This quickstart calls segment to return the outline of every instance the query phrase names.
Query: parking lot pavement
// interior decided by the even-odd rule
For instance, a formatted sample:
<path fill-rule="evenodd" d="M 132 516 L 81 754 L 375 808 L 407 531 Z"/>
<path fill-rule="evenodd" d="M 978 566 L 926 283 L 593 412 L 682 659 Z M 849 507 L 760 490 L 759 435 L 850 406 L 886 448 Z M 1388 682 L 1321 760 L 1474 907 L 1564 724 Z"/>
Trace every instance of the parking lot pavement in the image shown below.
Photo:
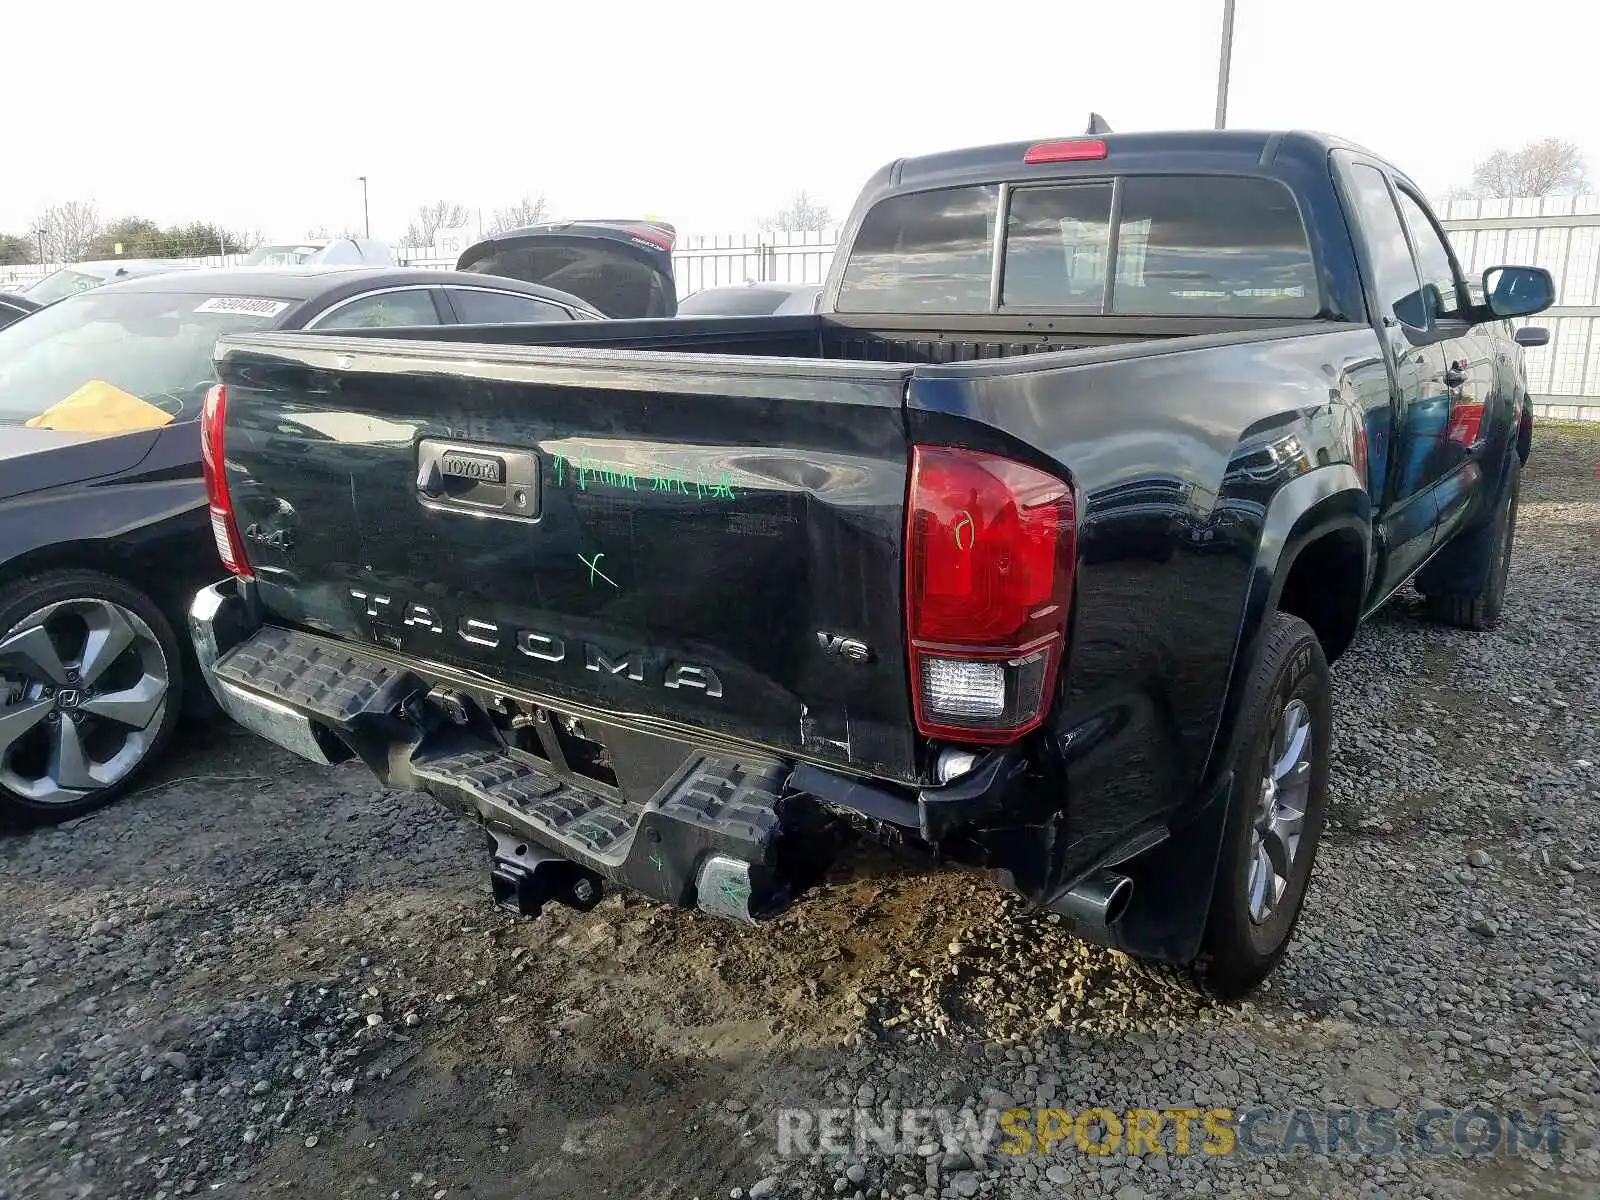
<path fill-rule="evenodd" d="M 1600 479 L 1600 431 L 1541 426 L 1525 484 L 1509 611 L 1497 633 L 1476 636 L 1426 625 L 1409 593 L 1376 618 L 1338 668 L 1334 813 L 1297 941 L 1267 991 L 1235 1009 L 1203 1005 L 1148 979 L 1116 955 L 1082 946 L 974 879 L 928 873 L 866 852 L 797 909 L 752 932 L 616 895 L 587 915 L 559 909 L 522 923 L 490 907 L 479 836 L 417 795 L 382 791 L 356 766 L 321 772 L 227 727 L 197 733 L 150 788 L 76 827 L 0 840 L 0 1197 L 246 1195 L 412 1197 L 927 1196 L 1593 1196 L 1598 1182 L 1600 923 L 1594 904 L 1600 857 Z M 940 1145 L 968 1110 L 1014 1109 L 993 1139 Z M 854 1109 L 879 1121 L 856 1144 Z"/>

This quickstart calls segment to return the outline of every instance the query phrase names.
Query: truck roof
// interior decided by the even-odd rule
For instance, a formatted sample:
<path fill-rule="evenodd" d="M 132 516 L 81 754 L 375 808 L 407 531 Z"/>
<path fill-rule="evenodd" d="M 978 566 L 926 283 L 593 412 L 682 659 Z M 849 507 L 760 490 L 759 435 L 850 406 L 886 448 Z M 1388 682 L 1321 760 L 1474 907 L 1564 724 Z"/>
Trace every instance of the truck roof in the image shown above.
<path fill-rule="evenodd" d="M 1127 171 L 1259 170 L 1279 159 L 1323 160 L 1331 149 L 1346 149 L 1365 154 L 1372 152 L 1345 140 L 1312 131 L 1203 130 L 1092 135 L 1059 135 L 903 158 L 881 169 L 867 187 L 906 190 L 1027 176 L 1041 171 L 1023 163 L 1027 149 L 1042 142 L 1084 140 L 1105 143 L 1105 158 L 1052 163 L 1046 168 L 1052 177 L 1067 174 L 1102 175 Z"/>

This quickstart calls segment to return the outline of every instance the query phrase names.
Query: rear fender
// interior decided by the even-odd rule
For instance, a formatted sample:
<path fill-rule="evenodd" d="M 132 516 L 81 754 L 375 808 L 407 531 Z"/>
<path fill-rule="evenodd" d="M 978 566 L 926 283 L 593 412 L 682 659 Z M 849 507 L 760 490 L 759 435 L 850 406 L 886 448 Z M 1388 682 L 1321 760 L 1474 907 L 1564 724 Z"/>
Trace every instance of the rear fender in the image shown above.
<path fill-rule="evenodd" d="M 1339 462 L 1301 475 L 1279 489 L 1268 504 L 1233 660 L 1223 710 L 1197 800 L 1174 816 L 1169 838 L 1115 868 L 1135 880 L 1132 898 L 1122 918 L 1109 929 L 1075 929 L 1080 936 L 1150 959 L 1183 964 L 1191 963 L 1198 952 L 1209 910 L 1223 838 L 1229 822 L 1242 693 L 1258 655 L 1262 631 L 1270 615 L 1277 610 L 1284 585 L 1301 551 L 1325 535 L 1347 529 L 1361 537 L 1367 569 L 1362 581 L 1363 599 L 1371 587 L 1371 499 L 1352 465 Z"/>
<path fill-rule="evenodd" d="M 1257 658 L 1262 630 L 1269 616 L 1277 610 L 1285 583 L 1299 553 L 1322 536 L 1346 529 L 1361 538 L 1365 571 L 1362 583 L 1363 601 L 1370 592 L 1372 564 L 1371 498 L 1353 465 L 1337 462 L 1296 477 L 1277 491 L 1269 502 L 1257 548 L 1250 584 L 1230 670 L 1226 699 L 1205 769 L 1206 792 L 1228 769 L 1236 753 L 1235 738 L 1244 683 Z"/>

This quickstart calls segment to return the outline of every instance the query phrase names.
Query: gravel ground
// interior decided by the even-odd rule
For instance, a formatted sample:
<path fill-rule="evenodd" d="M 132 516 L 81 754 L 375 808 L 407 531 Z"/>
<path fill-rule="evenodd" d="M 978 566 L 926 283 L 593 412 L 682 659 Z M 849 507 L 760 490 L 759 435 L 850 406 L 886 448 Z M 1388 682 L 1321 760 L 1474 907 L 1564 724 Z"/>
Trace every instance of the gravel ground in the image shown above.
<path fill-rule="evenodd" d="M 930 874 L 865 852 L 798 909 L 753 933 L 618 895 L 587 915 L 554 908 L 536 923 L 507 918 L 488 904 L 480 837 L 417 795 L 380 790 L 360 767 L 319 771 L 227 727 L 196 732 L 152 787 L 76 827 L 0 840 L 0 1198 L 297 1195 L 382 1197 L 1049 1196 L 1594 1196 L 1599 1185 L 1600 925 L 1593 902 L 1600 862 L 1600 731 L 1594 713 L 1600 666 L 1600 430 L 1541 425 L 1524 491 L 1508 618 L 1494 635 L 1470 635 L 1427 625 L 1409 593 L 1377 617 L 1338 668 L 1334 812 L 1296 944 L 1265 992 L 1233 1009 L 1205 1005 L 1152 985 L 1117 955 L 1083 946 L 971 878 Z M 1068 1139 L 1046 1156 L 942 1150 L 937 1133 L 903 1149 L 850 1158 L 779 1155 L 780 1106 L 1012 1107 L 1274 1109 L 1258 1130 L 1270 1140 L 1290 1110 L 1398 1108 L 1400 1128 L 1426 1107 L 1556 1113 L 1558 1145 L 1516 1155 L 1174 1153 L 1084 1154 Z"/>

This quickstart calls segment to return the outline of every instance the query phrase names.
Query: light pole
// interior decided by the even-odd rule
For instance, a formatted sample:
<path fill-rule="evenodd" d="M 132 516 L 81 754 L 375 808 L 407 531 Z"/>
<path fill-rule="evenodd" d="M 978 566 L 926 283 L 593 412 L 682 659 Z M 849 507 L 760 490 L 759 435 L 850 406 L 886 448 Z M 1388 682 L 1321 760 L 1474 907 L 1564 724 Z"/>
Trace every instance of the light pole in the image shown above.
<path fill-rule="evenodd" d="M 357 178 L 362 185 L 363 197 L 364 231 L 365 236 L 370 238 L 370 214 L 368 200 L 368 177 L 364 175 Z"/>
<path fill-rule="evenodd" d="M 1215 128 L 1219 130 L 1225 128 L 1234 21 L 1235 0 L 1224 0 L 1223 11 L 1223 21 L 1218 79 L 1215 119 Z"/>

